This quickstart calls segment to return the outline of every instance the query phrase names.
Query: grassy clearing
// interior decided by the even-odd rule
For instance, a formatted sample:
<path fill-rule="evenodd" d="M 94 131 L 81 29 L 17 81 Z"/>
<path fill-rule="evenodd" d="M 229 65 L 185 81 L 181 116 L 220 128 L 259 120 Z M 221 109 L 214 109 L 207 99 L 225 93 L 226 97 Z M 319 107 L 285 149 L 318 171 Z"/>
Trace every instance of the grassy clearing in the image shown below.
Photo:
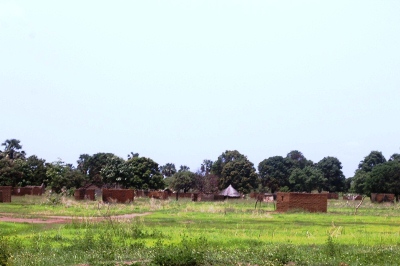
<path fill-rule="evenodd" d="M 354 204 L 343 201 L 329 201 L 328 213 L 306 213 L 302 212 L 280 213 L 273 212 L 273 205 L 263 205 L 261 209 L 254 210 L 254 200 L 231 200 L 223 202 L 202 202 L 194 203 L 188 200 L 166 201 L 139 199 L 131 204 L 110 204 L 96 210 L 96 202 L 76 202 L 70 199 L 59 205 L 51 206 L 44 204 L 37 199 L 16 199 L 12 204 L 0 204 L 0 212 L 13 212 L 20 216 L 25 205 L 30 206 L 24 215 L 33 216 L 43 215 L 44 211 L 53 215 L 68 215 L 89 217 L 82 221 L 74 220 L 71 224 L 55 225 L 37 225 L 0 222 L 2 242 L 7 244 L 0 247 L 0 259 L 2 255 L 15 265 L 77 265 L 85 263 L 89 265 L 177 265 L 371 265 L 400 265 L 400 230 L 399 205 L 381 205 L 366 203 L 358 210 L 358 214 L 354 216 Z M 139 213 L 151 211 L 150 215 L 128 220 L 110 219 L 109 214 Z M 106 218 L 103 222 L 93 222 L 89 216 L 102 216 Z"/>

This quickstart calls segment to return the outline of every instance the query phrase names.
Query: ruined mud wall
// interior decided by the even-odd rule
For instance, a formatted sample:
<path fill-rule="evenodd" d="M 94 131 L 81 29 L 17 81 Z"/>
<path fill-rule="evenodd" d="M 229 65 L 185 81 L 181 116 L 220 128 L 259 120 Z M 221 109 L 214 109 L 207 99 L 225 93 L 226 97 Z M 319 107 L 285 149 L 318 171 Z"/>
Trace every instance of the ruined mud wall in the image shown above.
<path fill-rule="evenodd" d="M 95 189 L 85 189 L 81 188 L 76 190 L 75 189 L 74 196 L 75 200 L 90 200 L 94 201 L 95 199 Z"/>
<path fill-rule="evenodd" d="M 17 196 L 32 195 L 39 196 L 43 194 L 45 190 L 44 187 L 45 186 L 27 186 L 25 187 L 16 187 L 12 189 L 12 195 Z"/>
<path fill-rule="evenodd" d="M 339 199 L 339 194 L 337 193 L 327 193 L 327 198 L 330 199 L 337 199 L 335 200 Z"/>
<path fill-rule="evenodd" d="M 289 210 L 302 209 L 311 212 L 327 212 L 327 194 L 321 194 L 299 193 L 287 193 L 277 192 L 277 202 L 276 204 L 278 212 L 285 212 Z"/>
<path fill-rule="evenodd" d="M 134 200 L 134 190 L 132 189 L 103 189 L 102 192 L 102 198 L 104 202 L 111 202 L 126 203 L 133 202 Z"/>
<path fill-rule="evenodd" d="M 378 203 L 386 202 L 390 202 L 394 203 L 395 199 L 395 195 L 393 194 L 389 194 L 375 193 L 371 193 L 371 202 Z"/>
<path fill-rule="evenodd" d="M 0 186 L 0 202 L 11 202 L 12 187 L 10 186 Z"/>

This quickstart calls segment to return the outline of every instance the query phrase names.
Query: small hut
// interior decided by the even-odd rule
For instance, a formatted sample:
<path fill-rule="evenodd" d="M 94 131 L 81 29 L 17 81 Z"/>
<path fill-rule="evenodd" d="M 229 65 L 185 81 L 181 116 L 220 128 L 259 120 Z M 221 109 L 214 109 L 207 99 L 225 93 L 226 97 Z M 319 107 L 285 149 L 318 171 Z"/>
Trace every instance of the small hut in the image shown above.
<path fill-rule="evenodd" d="M 224 196 L 226 198 L 240 198 L 241 196 L 239 192 L 235 189 L 231 186 L 233 185 L 229 185 L 228 187 L 220 192 L 219 195 Z"/>

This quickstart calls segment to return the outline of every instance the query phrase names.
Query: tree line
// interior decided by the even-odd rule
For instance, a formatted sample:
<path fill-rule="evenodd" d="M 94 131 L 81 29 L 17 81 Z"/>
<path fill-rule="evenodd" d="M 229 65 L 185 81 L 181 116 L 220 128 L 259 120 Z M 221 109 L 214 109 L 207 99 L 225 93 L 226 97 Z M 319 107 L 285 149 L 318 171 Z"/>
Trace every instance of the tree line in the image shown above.
<path fill-rule="evenodd" d="M 224 152 L 214 161 L 204 159 L 196 172 L 191 171 L 189 167 L 181 165 L 178 170 L 172 162 L 161 166 L 151 159 L 132 152 L 125 159 L 111 153 L 81 154 L 78 159 L 76 166 L 62 161 L 58 161 L 49 163 L 35 155 L 27 157 L 19 140 L 15 139 L 8 139 L 1 145 L 5 147 L 0 153 L 0 185 L 19 187 L 30 185 L 39 185 L 44 184 L 55 192 L 59 192 L 63 189 L 75 189 L 91 182 L 99 186 L 141 189 L 147 190 L 168 188 L 181 192 L 196 191 L 206 193 L 214 193 L 231 185 L 242 193 L 248 193 L 252 191 L 263 192 L 309 192 L 313 191 L 346 192 L 351 192 L 363 194 L 378 193 L 394 193 L 397 197 L 400 191 L 400 154 L 393 154 L 387 162 L 381 152 L 373 151 L 360 162 L 354 176 L 346 179 L 342 171 L 342 164 L 336 157 L 328 156 L 315 163 L 307 158 L 299 151 L 295 150 L 291 151 L 285 156 L 274 156 L 261 161 L 256 169 L 253 163 L 249 161 L 247 157 L 236 150 L 228 150 Z"/>

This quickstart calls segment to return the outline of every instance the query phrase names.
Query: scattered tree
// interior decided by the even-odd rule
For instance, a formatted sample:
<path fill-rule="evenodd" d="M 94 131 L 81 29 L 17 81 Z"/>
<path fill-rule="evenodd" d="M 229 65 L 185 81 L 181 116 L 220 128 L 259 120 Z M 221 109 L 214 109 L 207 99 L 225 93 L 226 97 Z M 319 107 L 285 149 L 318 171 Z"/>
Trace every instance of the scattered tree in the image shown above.
<path fill-rule="evenodd" d="M 323 187 L 324 190 L 332 192 L 336 192 L 343 191 L 345 186 L 345 177 L 342 171 L 342 167 L 341 163 L 337 158 L 328 156 L 319 161 L 316 166 L 322 173 L 324 178 L 327 180 Z"/>

